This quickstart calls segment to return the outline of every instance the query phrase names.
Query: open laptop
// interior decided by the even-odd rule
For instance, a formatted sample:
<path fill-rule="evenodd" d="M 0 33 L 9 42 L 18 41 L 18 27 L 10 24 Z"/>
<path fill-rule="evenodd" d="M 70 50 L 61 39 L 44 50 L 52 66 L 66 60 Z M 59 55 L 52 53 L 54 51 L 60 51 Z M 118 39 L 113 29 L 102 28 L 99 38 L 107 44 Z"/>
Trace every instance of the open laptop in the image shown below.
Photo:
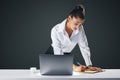
<path fill-rule="evenodd" d="M 73 56 L 71 55 L 57 55 L 45 54 L 41 54 L 39 55 L 40 69 L 40 74 L 45 75 L 72 75 L 73 71 L 72 64 L 73 66 Z"/>

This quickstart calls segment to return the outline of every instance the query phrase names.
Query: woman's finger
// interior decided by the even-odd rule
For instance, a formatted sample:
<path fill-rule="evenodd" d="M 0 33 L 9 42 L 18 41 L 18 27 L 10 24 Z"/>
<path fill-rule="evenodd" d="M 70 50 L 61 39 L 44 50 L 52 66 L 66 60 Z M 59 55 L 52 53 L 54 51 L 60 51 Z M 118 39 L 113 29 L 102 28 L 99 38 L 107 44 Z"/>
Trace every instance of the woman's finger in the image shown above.
<path fill-rule="evenodd" d="M 100 72 L 102 72 L 104 71 L 100 68 L 96 69 Z"/>

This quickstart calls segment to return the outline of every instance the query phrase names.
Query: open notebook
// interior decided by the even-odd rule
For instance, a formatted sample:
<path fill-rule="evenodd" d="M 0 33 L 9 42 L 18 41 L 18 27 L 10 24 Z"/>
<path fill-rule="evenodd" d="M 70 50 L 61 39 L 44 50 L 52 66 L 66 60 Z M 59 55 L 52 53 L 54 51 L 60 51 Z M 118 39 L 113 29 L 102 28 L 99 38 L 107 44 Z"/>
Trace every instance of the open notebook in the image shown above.
<path fill-rule="evenodd" d="M 98 73 L 98 71 L 93 71 L 89 69 L 86 69 L 85 72 L 82 73 L 87 73 L 91 74 Z"/>

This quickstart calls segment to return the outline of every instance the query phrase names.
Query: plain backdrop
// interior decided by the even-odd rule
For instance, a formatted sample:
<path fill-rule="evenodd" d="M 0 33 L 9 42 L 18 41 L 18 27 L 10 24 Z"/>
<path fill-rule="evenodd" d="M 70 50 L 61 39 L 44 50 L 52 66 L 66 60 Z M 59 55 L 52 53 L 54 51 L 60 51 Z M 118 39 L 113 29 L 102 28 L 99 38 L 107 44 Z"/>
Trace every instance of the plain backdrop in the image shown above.
<path fill-rule="evenodd" d="M 28 69 L 31 67 L 35 67 L 39 68 L 39 57 L 38 57 L 40 53 L 44 53 L 51 44 L 51 40 L 50 36 L 51 30 L 52 27 L 66 19 L 70 11 L 78 4 L 82 4 L 85 6 L 86 10 L 86 17 L 85 15 L 86 20 L 84 24 L 83 23 L 84 27 L 87 37 L 91 53 L 91 58 L 93 65 L 98 67 L 105 68 L 120 68 L 120 62 L 119 64 L 120 58 L 120 9 L 119 0 L 0 0 L 0 69 Z M 75 55 L 74 60 L 78 60 L 81 64 L 85 65 L 84 60 L 79 49 L 78 44 L 71 53 Z"/>

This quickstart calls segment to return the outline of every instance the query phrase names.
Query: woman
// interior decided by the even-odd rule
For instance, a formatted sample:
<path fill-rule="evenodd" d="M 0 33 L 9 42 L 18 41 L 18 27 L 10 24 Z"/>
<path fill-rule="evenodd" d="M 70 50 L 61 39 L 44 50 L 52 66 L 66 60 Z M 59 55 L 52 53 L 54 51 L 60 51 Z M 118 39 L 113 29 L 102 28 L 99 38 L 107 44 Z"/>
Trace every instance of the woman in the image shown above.
<path fill-rule="evenodd" d="M 85 19 L 85 10 L 83 6 L 81 5 L 77 5 L 69 14 L 67 18 L 68 19 L 66 19 L 62 22 L 53 27 L 51 31 L 51 35 L 52 43 L 48 50 L 47 50 L 46 54 L 62 55 L 66 54 L 70 54 L 70 53 L 76 45 L 77 44 L 78 44 L 81 51 L 81 52 L 86 64 L 86 66 L 80 65 L 81 66 L 76 65 L 76 63 L 73 64 L 73 69 L 76 71 L 83 71 L 87 68 L 89 68 L 91 70 L 96 70 L 100 72 L 103 70 L 101 68 L 93 67 L 92 64 L 90 57 L 90 51 L 88 45 L 87 39 L 85 34 L 84 29 L 82 24 L 84 23 Z"/>

